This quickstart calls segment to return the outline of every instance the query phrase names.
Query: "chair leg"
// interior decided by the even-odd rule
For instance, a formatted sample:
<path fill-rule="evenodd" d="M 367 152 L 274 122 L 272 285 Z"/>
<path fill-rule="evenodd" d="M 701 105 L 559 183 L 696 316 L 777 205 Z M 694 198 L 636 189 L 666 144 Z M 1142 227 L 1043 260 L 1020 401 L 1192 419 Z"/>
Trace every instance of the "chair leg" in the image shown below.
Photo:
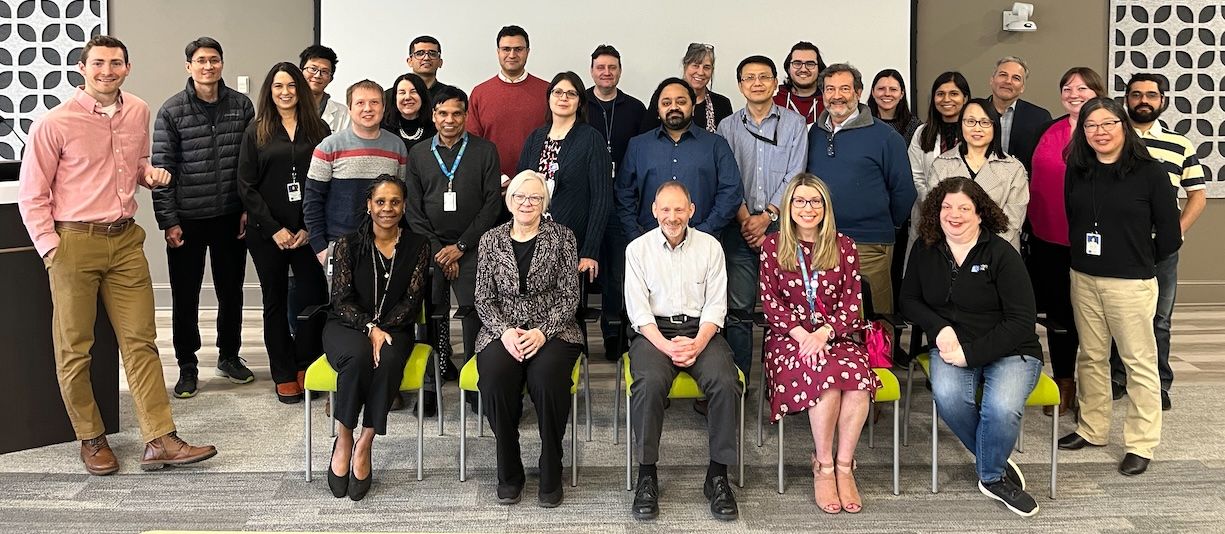
<path fill-rule="evenodd" d="M 1014 447 L 1015 451 L 1019 453 L 1024 453 L 1024 444 L 1023 446 L 1024 438 L 1024 407 L 1022 410 L 1021 417 L 1019 423 L 1019 430 L 1017 440 Z"/>
<path fill-rule="evenodd" d="M 784 428 L 785 416 L 777 422 L 778 431 L 777 476 L 777 492 L 782 495 L 785 490 L 784 465 Z"/>
<path fill-rule="evenodd" d="M 900 476 L 899 423 L 900 399 L 893 401 L 893 447 L 892 451 L 893 455 L 893 494 L 896 496 L 900 494 Z"/>
<path fill-rule="evenodd" d="M 442 381 L 439 367 L 437 364 L 437 359 L 442 356 L 435 352 L 434 379 L 437 410 L 437 420 L 438 436 L 444 436 L 444 415 L 445 413 L 443 401 L 443 386 L 444 382 Z"/>
<path fill-rule="evenodd" d="M 913 397 L 913 378 L 915 362 L 913 360 L 908 364 L 906 386 L 905 396 L 906 400 L 904 416 L 902 422 L 903 426 L 902 431 L 902 445 L 907 447 L 909 442 L 908 438 L 909 434 L 909 422 Z"/>
<path fill-rule="evenodd" d="M 460 426 L 459 441 L 459 481 L 463 483 L 466 479 L 466 416 L 467 410 L 466 395 L 466 391 L 461 388 L 460 393 L 459 413 L 460 417 L 459 426 Z"/>
<path fill-rule="evenodd" d="M 938 469 L 937 436 L 938 425 L 935 399 L 933 396 L 932 403 L 931 445 L 931 491 L 933 494 L 938 493 L 938 488 L 937 475 Z"/>
<path fill-rule="evenodd" d="M 765 386 L 765 382 L 766 374 L 764 362 L 763 362 L 761 375 L 761 379 L 759 387 L 761 394 L 758 399 L 757 424 L 757 436 L 756 447 L 763 447 L 764 437 L 763 423 L 764 407 L 766 401 L 768 390 Z"/>
<path fill-rule="evenodd" d="M 592 412 L 590 384 L 589 365 L 589 356 L 584 353 L 582 365 L 585 412 L 586 428 L 586 442 L 590 442 L 593 440 L 592 433 Z"/>
<path fill-rule="evenodd" d="M 571 462 L 571 487 L 577 487 L 577 435 L 578 431 L 577 422 L 577 401 L 578 397 L 577 392 L 572 394 L 570 443 L 571 447 L 570 464 Z"/>
<path fill-rule="evenodd" d="M 312 467 L 311 462 L 312 458 L 311 443 L 312 434 L 311 429 L 311 408 L 309 400 L 310 391 L 308 389 L 305 393 L 307 400 L 304 404 L 305 405 L 304 414 L 304 433 L 303 437 L 305 456 L 305 482 L 312 482 Z"/>
<path fill-rule="evenodd" d="M 626 491 L 632 491 L 631 478 L 632 450 L 631 444 L 632 440 L 630 400 L 628 395 L 624 396 L 625 408 L 625 425 L 627 433 L 625 458 L 626 458 L 625 476 L 626 484 Z"/>
<path fill-rule="evenodd" d="M 1050 499 L 1056 500 L 1057 476 L 1057 453 L 1058 449 L 1057 444 L 1057 439 L 1059 420 L 1058 406 L 1056 404 L 1052 418 L 1051 437 L 1051 456 L 1050 461 L 1051 465 L 1050 474 Z"/>
<path fill-rule="evenodd" d="M 867 422 L 868 426 L 868 449 L 874 449 L 874 438 L 875 418 L 875 414 L 877 410 L 877 406 L 875 399 L 871 399 Z"/>
<path fill-rule="evenodd" d="M 623 373 L 623 366 L 620 360 L 616 362 L 617 368 L 617 372 L 615 384 L 614 407 L 614 415 L 613 419 L 614 429 L 614 444 L 619 444 L 619 426 L 621 418 L 620 413 L 621 403 L 625 401 L 622 397 Z"/>
<path fill-rule="evenodd" d="M 482 393 L 478 389 L 477 393 L 478 397 L 478 437 L 484 437 L 484 432 L 486 424 L 483 412 L 483 397 Z"/>
<path fill-rule="evenodd" d="M 744 448 L 744 429 L 745 407 L 745 398 L 747 395 L 747 391 L 742 391 L 742 396 L 740 397 L 739 414 L 739 423 L 737 448 L 738 476 L 738 487 L 743 488 L 745 483 L 743 450 Z"/>
<path fill-rule="evenodd" d="M 417 391 L 417 481 L 423 480 L 423 460 L 424 438 L 424 394 L 425 396 L 424 383 Z M 441 409 L 438 413 L 441 421 Z"/>

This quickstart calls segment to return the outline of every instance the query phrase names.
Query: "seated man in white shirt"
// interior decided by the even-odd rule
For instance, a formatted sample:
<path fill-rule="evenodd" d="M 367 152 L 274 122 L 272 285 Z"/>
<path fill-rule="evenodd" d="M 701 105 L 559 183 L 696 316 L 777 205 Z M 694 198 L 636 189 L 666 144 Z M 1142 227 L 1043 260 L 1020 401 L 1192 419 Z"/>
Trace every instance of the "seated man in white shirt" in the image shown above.
<path fill-rule="evenodd" d="M 660 225 L 631 242 L 626 249 L 625 297 L 627 317 L 637 334 L 630 343 L 631 407 L 635 445 L 640 462 L 638 482 L 632 512 L 638 520 L 658 517 L 658 478 L 656 468 L 665 405 L 672 382 L 681 370 L 691 374 L 709 400 L 708 421 L 710 462 L 703 490 L 715 519 L 735 520 L 739 511 L 727 477 L 727 466 L 736 461 L 737 406 L 741 394 L 737 371 L 728 342 L 717 333 L 723 326 L 726 313 L 726 274 L 722 247 L 715 237 L 687 226 L 695 210 L 685 186 L 677 180 L 661 183 L 651 208 Z"/>

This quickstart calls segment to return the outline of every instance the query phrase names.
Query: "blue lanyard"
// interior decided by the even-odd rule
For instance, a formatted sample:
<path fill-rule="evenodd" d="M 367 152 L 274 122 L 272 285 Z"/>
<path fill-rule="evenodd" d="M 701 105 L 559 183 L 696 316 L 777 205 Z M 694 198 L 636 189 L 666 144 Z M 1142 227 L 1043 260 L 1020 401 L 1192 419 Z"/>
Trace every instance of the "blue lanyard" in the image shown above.
<path fill-rule="evenodd" d="M 810 320 L 814 327 L 818 324 L 816 313 L 817 313 L 816 306 L 817 300 L 816 287 L 818 282 L 816 273 L 810 278 L 807 267 L 807 263 L 804 258 L 803 253 L 802 246 L 797 243 L 796 249 L 797 261 L 800 267 L 807 301 L 810 311 Z"/>
<path fill-rule="evenodd" d="M 466 132 L 463 137 L 459 151 L 450 169 L 446 167 L 437 149 L 438 145 L 438 136 L 434 137 L 431 142 L 431 150 L 441 170 L 448 180 L 448 192 L 454 191 L 452 186 L 455 174 L 465 152 L 468 140 Z"/>

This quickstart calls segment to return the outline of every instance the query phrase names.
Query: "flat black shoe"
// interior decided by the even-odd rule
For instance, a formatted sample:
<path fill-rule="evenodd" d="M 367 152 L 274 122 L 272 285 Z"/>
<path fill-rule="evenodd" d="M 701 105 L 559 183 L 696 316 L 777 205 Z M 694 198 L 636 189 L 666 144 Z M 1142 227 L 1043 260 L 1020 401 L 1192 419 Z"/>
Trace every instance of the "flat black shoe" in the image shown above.
<path fill-rule="evenodd" d="M 1168 411 L 1172 408 L 1172 404 L 1170 399 L 1169 392 L 1165 390 L 1161 390 L 1162 411 Z"/>
<path fill-rule="evenodd" d="M 332 493 L 335 498 L 342 498 L 346 496 L 348 492 L 348 488 L 349 478 L 348 474 L 344 475 L 339 475 L 333 472 L 330 460 L 329 463 L 327 477 L 328 485 Z M 332 451 L 332 455 L 334 458 L 338 440 L 334 440 Z"/>
<path fill-rule="evenodd" d="M 1147 470 L 1150 460 L 1131 453 L 1127 453 L 1119 466 L 1119 472 L 1126 476 L 1134 476 L 1142 474 Z"/>
<path fill-rule="evenodd" d="M 349 476 L 348 493 L 349 498 L 354 501 L 361 501 L 367 494 L 372 484 L 373 479 L 372 460 L 372 450 L 371 452 L 371 467 L 369 475 L 366 479 L 357 479 L 355 475 L 355 469 L 351 468 Z"/>
<path fill-rule="evenodd" d="M 1115 400 L 1119 400 L 1127 394 L 1126 386 L 1115 381 L 1111 381 L 1112 399 Z"/>
<path fill-rule="evenodd" d="M 1073 432 L 1073 433 L 1066 435 L 1058 440 L 1058 448 L 1062 450 L 1078 450 L 1087 446 L 1096 447 L 1100 447 L 1105 446 L 1094 444 L 1086 440 L 1077 433 Z"/>
<path fill-rule="evenodd" d="M 738 519 L 738 507 L 727 476 L 723 475 L 718 475 L 705 481 L 703 489 L 704 496 L 710 501 L 710 510 L 713 517 L 719 520 L 729 521 Z"/>
<path fill-rule="evenodd" d="M 497 502 L 502 505 L 512 505 L 517 504 L 521 501 L 523 486 L 511 486 L 499 484 L 496 491 L 497 498 Z"/>
<path fill-rule="evenodd" d="M 553 492 L 547 493 L 540 493 L 538 496 L 538 505 L 543 508 L 556 508 L 563 502 L 564 498 L 564 485 L 563 485 Z"/>
<path fill-rule="evenodd" d="M 658 498 L 659 500 L 659 491 L 658 482 L 655 476 L 649 475 L 639 478 L 635 492 L 635 495 L 632 507 L 632 513 L 635 519 L 642 520 L 651 520 L 657 518 L 659 513 Z"/>

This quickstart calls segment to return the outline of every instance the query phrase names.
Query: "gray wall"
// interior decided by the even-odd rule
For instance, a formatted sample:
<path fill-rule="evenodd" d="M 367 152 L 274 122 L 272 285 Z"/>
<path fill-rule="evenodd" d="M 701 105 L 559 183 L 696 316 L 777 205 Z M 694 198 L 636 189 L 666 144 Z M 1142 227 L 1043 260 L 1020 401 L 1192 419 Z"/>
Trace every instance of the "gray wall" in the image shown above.
<path fill-rule="evenodd" d="M 123 88 L 146 100 L 154 113 L 168 97 L 184 89 L 187 77 L 183 52 L 186 43 L 202 35 L 216 38 L 224 48 L 224 78 L 227 85 L 236 89 L 239 74 L 251 77 L 251 95 L 257 91 L 271 65 L 279 61 L 297 62 L 297 54 L 314 40 L 314 0 L 212 0 L 206 3 L 157 0 L 124 0 L 110 2 L 110 31 L 129 47 L 132 71 Z M 146 253 L 149 260 L 158 306 L 169 308 L 170 302 L 164 235 L 157 227 L 152 210 L 150 195 L 147 191 L 137 197 L 140 205 L 137 220 L 147 231 Z M 248 263 L 245 306 L 260 307 L 259 286 L 253 267 Z M 215 302 L 207 276 L 201 306 L 212 306 Z"/>

